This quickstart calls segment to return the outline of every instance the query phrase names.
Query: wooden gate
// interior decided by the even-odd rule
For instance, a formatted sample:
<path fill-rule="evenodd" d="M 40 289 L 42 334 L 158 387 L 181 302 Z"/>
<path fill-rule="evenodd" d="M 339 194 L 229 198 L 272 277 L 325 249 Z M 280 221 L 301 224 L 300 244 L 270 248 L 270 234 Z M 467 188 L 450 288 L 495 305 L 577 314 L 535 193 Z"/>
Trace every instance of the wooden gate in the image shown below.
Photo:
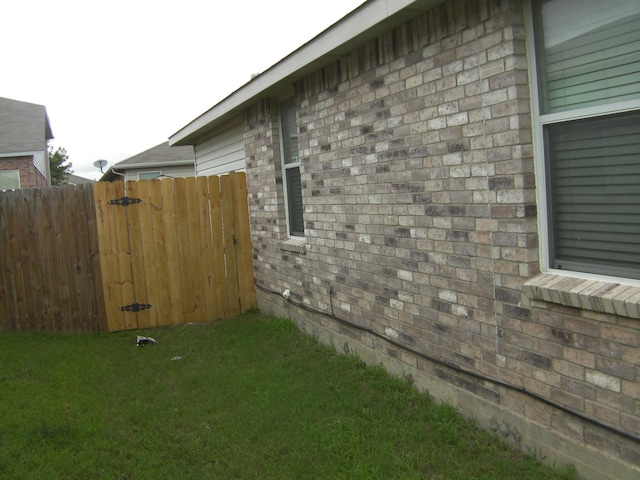
<path fill-rule="evenodd" d="M 202 322 L 236 315 L 256 306 L 248 215 L 247 192 L 244 172 L 217 177 L 183 178 L 127 182 L 99 183 L 95 185 L 95 196 L 100 258 L 108 331 L 139 329 L 176 324 Z"/>
<path fill-rule="evenodd" d="M 244 172 L 230 175 L 181 179 L 148 180 L 38 189 L 25 189 L 0 194 L 0 331 L 23 331 L 30 330 L 76 332 L 129 330 L 221 319 L 242 313 L 256 306 L 245 177 Z"/>

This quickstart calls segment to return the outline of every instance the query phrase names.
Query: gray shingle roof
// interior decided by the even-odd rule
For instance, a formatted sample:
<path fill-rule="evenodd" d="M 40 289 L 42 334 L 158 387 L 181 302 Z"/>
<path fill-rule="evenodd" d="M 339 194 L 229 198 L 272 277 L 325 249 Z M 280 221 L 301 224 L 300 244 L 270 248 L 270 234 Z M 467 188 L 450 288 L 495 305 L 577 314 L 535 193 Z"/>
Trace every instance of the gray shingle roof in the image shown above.
<path fill-rule="evenodd" d="M 46 142 L 53 137 L 45 106 L 0 97 L 0 153 L 8 153 L 46 150 Z"/>
<path fill-rule="evenodd" d="M 143 165 L 148 166 L 160 166 L 168 164 L 193 164 L 194 160 L 194 150 L 192 146 L 182 146 L 170 147 L 167 141 L 115 164 L 120 169 L 133 168 L 133 166 L 139 167 Z"/>

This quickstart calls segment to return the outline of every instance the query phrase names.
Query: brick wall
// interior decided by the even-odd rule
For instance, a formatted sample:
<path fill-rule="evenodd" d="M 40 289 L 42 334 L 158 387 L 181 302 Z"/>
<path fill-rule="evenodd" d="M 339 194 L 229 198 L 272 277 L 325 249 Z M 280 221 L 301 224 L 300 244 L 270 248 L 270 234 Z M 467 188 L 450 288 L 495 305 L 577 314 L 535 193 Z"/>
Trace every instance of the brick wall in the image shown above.
<path fill-rule="evenodd" d="M 47 180 L 36 168 L 31 157 L 7 157 L 5 158 L 0 158 L 0 170 L 19 170 L 20 176 L 21 188 L 45 187 L 48 186 Z"/>
<path fill-rule="evenodd" d="M 261 308 L 294 317 L 304 330 L 347 351 L 353 351 L 400 374 L 410 374 L 419 385 L 520 446 L 538 449 L 554 460 L 574 463 L 587 478 L 623 478 L 640 465 L 640 384 L 638 376 L 638 320 L 530 299 L 523 284 L 539 273 L 537 217 L 525 29 L 521 0 L 470 2 L 450 1 L 396 28 L 296 84 L 304 206 L 306 253 L 299 253 L 287 248 L 275 100 L 257 105 L 246 114 L 247 167 L 256 275 Z M 290 288 L 290 302 L 276 295 Z"/>

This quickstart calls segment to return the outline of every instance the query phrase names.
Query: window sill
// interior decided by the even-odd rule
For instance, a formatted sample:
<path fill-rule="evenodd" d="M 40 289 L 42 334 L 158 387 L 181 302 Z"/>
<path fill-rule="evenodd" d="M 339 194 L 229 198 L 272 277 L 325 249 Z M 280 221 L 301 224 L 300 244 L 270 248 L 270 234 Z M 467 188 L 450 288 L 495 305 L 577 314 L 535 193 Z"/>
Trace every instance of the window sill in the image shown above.
<path fill-rule="evenodd" d="M 298 253 L 305 254 L 306 252 L 306 241 L 304 237 L 291 237 L 286 240 L 279 243 L 279 246 L 281 250 Z"/>
<path fill-rule="evenodd" d="M 524 291 L 530 298 L 593 311 L 640 319 L 640 286 L 628 285 L 597 280 L 584 279 L 548 273 L 543 273 L 526 282 L 524 286 Z"/>

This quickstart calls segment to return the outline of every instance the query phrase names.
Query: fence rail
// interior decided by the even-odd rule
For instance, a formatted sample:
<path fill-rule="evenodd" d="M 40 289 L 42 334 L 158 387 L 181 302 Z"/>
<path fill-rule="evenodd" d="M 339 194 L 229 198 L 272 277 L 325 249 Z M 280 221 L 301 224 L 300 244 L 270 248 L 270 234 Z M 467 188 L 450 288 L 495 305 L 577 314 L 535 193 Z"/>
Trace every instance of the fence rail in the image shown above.
<path fill-rule="evenodd" d="M 12 191 L 0 194 L 0 331 L 19 331 L 32 330 L 72 332 L 129 330 L 212 320 L 236 315 L 256 306 L 245 179 L 243 172 L 230 175 L 181 179 L 147 180 Z M 138 199 L 126 206 L 121 199 Z"/>

